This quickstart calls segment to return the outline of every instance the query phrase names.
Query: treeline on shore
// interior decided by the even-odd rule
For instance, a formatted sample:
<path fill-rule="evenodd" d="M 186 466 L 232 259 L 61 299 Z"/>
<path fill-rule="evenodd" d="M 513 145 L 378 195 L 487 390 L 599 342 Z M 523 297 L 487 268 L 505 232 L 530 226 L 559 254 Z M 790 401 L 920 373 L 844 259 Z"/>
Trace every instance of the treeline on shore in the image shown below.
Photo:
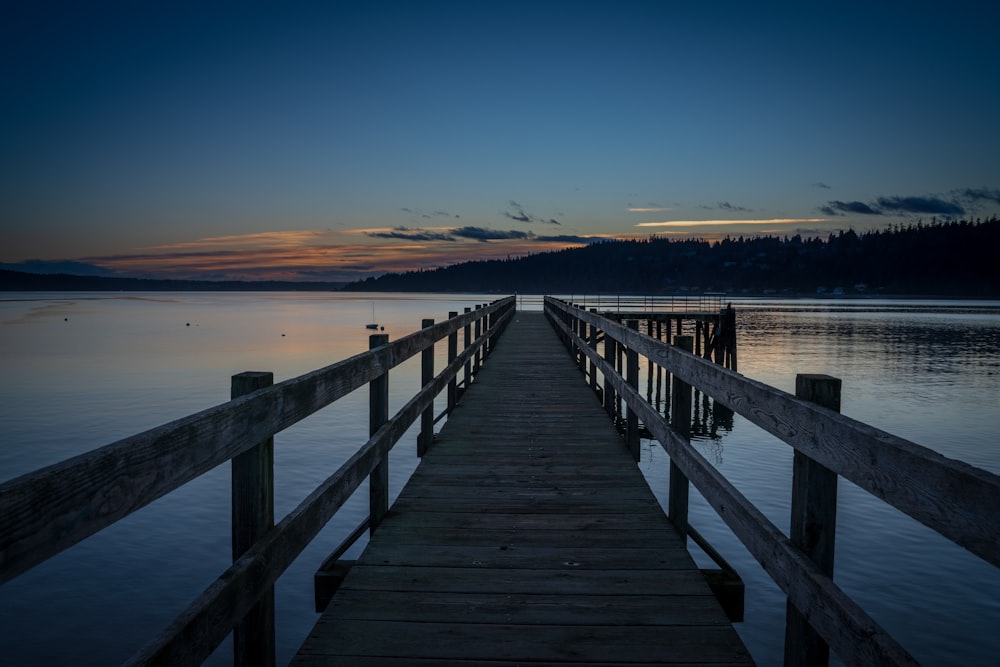
<path fill-rule="evenodd" d="M 721 241 L 651 239 L 628 241 L 606 241 L 582 247 L 503 260 L 471 261 L 438 269 L 386 274 L 345 285 L 347 291 L 371 291 L 568 293 L 601 292 L 672 293 L 717 291 L 732 294 L 874 294 L 1000 297 L 1000 220 L 995 216 L 987 220 L 920 223 L 866 232 L 842 231 L 826 238 L 778 237 L 772 236 L 727 238 Z"/>
<path fill-rule="evenodd" d="M 587 246 L 508 259 L 470 261 L 441 268 L 382 275 L 351 283 L 263 281 L 201 281 L 27 273 L 0 268 L 0 291 L 350 291 L 542 293 L 624 292 L 645 293 L 725 292 L 734 295 L 779 294 L 783 295 L 860 294 L 951 296 L 1000 298 L 1000 263 L 996 257 L 1000 244 L 1000 217 L 985 220 L 920 223 L 860 233 L 849 230 L 821 238 L 763 236 L 727 238 L 722 241 L 651 239 L 626 241 L 603 241 Z"/>

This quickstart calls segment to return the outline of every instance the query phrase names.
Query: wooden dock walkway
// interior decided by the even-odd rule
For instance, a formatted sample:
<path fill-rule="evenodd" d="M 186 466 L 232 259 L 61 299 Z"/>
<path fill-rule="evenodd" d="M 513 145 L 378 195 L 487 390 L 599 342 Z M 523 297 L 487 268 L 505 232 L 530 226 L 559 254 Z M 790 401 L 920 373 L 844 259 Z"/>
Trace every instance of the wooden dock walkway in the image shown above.
<path fill-rule="evenodd" d="M 633 461 L 622 440 L 541 312 L 520 312 L 400 494 L 292 663 L 301 667 L 321 665 L 541 665 L 752 664 L 751 658 Z"/>

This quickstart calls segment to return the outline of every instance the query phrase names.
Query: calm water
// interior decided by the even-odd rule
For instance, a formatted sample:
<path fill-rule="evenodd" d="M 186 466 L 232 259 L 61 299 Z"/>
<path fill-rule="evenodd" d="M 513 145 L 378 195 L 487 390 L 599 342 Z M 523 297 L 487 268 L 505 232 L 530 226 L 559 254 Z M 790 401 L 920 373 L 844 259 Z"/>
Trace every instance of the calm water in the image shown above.
<path fill-rule="evenodd" d="M 6 381 L 0 391 L 1 481 L 227 400 L 230 375 L 245 370 L 271 370 L 278 382 L 366 349 L 372 312 L 393 339 L 419 327 L 422 318 L 444 319 L 448 313 L 492 300 L 489 296 L 292 294 L 7 294 L 0 296 L 0 358 Z M 827 373 L 844 379 L 842 413 L 999 474 L 1000 448 L 995 437 L 1000 368 L 1000 302 L 739 302 L 740 372 L 791 392 L 796 373 Z M 0 588 L 0 654 L 5 664 L 114 664 L 123 661 L 163 627 L 229 565 L 229 466 L 223 466 Z M 838 512 L 836 581 L 921 661 L 928 664 L 991 664 L 1000 650 L 1000 572 L 842 480 Z M 276 437 L 276 514 L 282 517 L 367 438 L 367 392 L 361 390 Z M 787 528 L 791 449 L 738 417 L 695 445 L 780 527 Z M 784 610 L 782 595 L 703 500 L 692 495 L 691 522 L 737 567 L 747 584 L 747 622 L 737 626 L 759 664 L 780 663 Z M 368 511 L 364 488 L 282 578 L 277 586 L 278 660 L 286 663 L 316 620 L 312 607 L 312 574 L 319 562 Z M 667 458 L 657 444 L 644 443 L 642 468 L 660 496 L 665 499 Z M 394 494 L 416 464 L 414 431 L 394 451 L 390 464 Z M 392 372 L 392 412 L 419 386 L 419 360 Z M 225 642 L 209 664 L 231 664 L 230 642 Z"/>

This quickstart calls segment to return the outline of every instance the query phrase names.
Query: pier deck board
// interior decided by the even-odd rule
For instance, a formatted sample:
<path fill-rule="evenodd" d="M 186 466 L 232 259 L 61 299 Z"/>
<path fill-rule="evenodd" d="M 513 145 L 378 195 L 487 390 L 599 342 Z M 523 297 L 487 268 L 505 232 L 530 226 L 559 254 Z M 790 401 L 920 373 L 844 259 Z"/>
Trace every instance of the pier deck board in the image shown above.
<path fill-rule="evenodd" d="M 291 664 L 301 667 L 324 665 L 542 665 L 753 664 L 745 648 L 633 462 L 622 441 L 542 314 L 521 312 L 515 319 L 406 485 Z"/>

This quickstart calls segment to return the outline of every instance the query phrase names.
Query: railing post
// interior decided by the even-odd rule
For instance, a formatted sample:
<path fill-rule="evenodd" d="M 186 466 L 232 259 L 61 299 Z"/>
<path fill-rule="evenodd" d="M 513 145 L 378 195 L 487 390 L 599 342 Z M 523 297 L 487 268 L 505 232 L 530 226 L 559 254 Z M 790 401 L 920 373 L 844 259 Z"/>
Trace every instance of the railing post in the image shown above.
<path fill-rule="evenodd" d="M 638 424 L 638 413 L 631 407 L 627 405 L 626 422 L 626 441 L 628 449 L 637 462 L 640 458 L 640 442 Z M 629 346 L 626 353 L 626 381 L 631 388 L 638 391 L 639 375 L 638 353 L 633 346 Z M 625 325 L 630 329 L 638 333 L 638 320 L 629 320 Z"/>
<path fill-rule="evenodd" d="M 370 518 L 370 533 L 373 533 L 388 510 L 388 454 L 377 465 L 371 473 L 369 481 Z M 369 382 L 369 436 L 374 435 L 388 419 L 388 371 Z M 369 350 L 374 349 L 388 343 L 389 338 L 387 334 L 374 334 L 369 336 Z"/>
<path fill-rule="evenodd" d="M 273 438 L 269 438 L 232 459 L 232 554 L 234 563 L 274 525 L 273 452 Z M 275 661 L 274 586 L 263 592 L 258 602 L 234 629 L 234 665 L 240 667 L 253 665 L 273 667 Z M 236 398 L 273 384 L 273 374 L 269 372 L 244 372 L 231 377 L 231 397 Z"/>
<path fill-rule="evenodd" d="M 605 409 L 611 418 L 615 419 L 615 403 L 617 399 L 614 387 L 609 378 L 605 376 L 604 383 L 604 392 L 603 396 Z M 617 344 L 616 340 L 612 338 L 609 332 L 605 330 L 604 347 L 604 360 L 611 369 L 615 369 L 615 360 L 617 356 L 616 348 Z"/>
<path fill-rule="evenodd" d="M 481 364 L 482 358 L 482 347 L 479 347 L 474 356 L 473 373 L 478 375 Z M 475 322 L 475 339 L 478 344 L 483 328 L 482 314 L 477 314 L 478 316 Z M 476 308 L 477 311 L 483 307 L 477 303 Z"/>
<path fill-rule="evenodd" d="M 837 487 L 837 474 L 796 450 L 793 460 L 790 536 L 792 544 L 801 549 L 828 576 L 833 577 L 836 523 Z M 801 612 L 789 601 L 786 606 L 785 651 L 784 665 L 816 665 L 823 667 L 829 663 L 829 647 L 810 625 Z M 827 375 L 811 374 L 798 374 L 796 378 L 796 397 L 840 412 L 842 380 Z"/>
<path fill-rule="evenodd" d="M 589 333 L 589 346 L 592 352 L 596 355 L 597 345 L 598 329 L 595 324 L 591 324 L 588 329 Z M 597 383 L 596 376 L 596 365 L 594 361 L 590 359 L 589 364 L 589 380 L 591 389 L 596 392 Z M 591 308 L 590 312 L 596 315 L 596 308 Z"/>
<path fill-rule="evenodd" d="M 472 361 L 471 358 L 465 363 L 464 370 L 464 382 L 465 390 L 468 390 L 471 382 L 472 370 Z M 464 328 L 463 337 L 463 350 L 468 349 L 471 344 L 471 338 L 472 324 L 466 324 Z M 469 307 L 464 307 L 464 313 L 466 314 L 470 313 L 472 309 Z"/>
<path fill-rule="evenodd" d="M 434 415 L 433 401 L 430 406 L 423 411 L 421 418 L 421 430 L 418 438 L 417 457 L 423 457 L 429 450 L 433 441 Z M 421 377 L 421 385 L 425 386 L 434 380 L 434 343 L 422 350 Z M 434 319 L 422 319 L 422 328 L 432 327 L 435 323 Z"/>
<path fill-rule="evenodd" d="M 492 352 L 493 340 L 492 335 L 487 335 L 483 348 L 484 352 L 484 359 L 488 357 Z M 489 313 L 485 315 L 484 322 L 484 334 L 488 332 L 494 323 L 494 313 Z M 491 305 L 489 304 L 484 304 L 484 307 Z"/>
<path fill-rule="evenodd" d="M 581 373 L 586 373 L 586 364 L 587 358 L 583 348 L 586 344 L 587 326 L 584 320 L 577 314 L 575 317 L 577 335 L 580 339 L 577 349 L 578 359 L 578 365 Z"/>
<path fill-rule="evenodd" d="M 457 387 L 458 382 L 456 374 L 449 383 L 448 387 L 447 402 L 447 410 L 449 414 L 453 411 L 457 403 L 458 390 Z M 448 335 L 447 350 L 448 357 L 447 360 L 449 366 L 457 358 L 458 336 L 457 330 Z M 449 319 L 454 319 L 459 315 L 455 310 L 449 313 Z"/>
<path fill-rule="evenodd" d="M 673 460 L 670 460 L 669 483 L 668 514 L 675 528 L 686 544 L 688 527 L 689 481 Z M 672 392 L 671 423 L 674 431 L 686 440 L 690 440 L 692 395 L 691 386 L 673 375 Z M 674 340 L 674 346 L 689 353 L 693 350 L 693 343 L 691 336 L 677 335 Z"/>

